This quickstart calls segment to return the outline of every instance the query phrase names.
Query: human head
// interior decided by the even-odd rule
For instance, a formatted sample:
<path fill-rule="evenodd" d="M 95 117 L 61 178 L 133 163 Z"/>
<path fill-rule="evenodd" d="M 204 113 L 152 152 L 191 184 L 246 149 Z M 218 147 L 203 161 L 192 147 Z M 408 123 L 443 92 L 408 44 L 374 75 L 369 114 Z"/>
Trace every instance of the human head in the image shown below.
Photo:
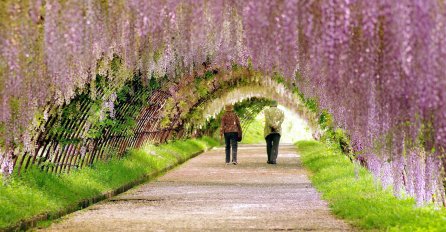
<path fill-rule="evenodd" d="M 233 105 L 230 104 L 228 105 L 225 106 L 225 111 L 233 111 Z"/>
<path fill-rule="evenodd" d="M 277 107 L 278 106 L 278 102 L 275 100 L 274 99 L 271 103 L 271 107 Z"/>

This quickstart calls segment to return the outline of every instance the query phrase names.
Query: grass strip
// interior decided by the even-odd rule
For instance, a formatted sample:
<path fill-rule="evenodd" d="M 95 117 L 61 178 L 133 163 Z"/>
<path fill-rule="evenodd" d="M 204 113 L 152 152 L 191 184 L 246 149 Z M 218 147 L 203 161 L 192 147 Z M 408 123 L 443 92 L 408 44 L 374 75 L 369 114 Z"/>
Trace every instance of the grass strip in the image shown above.
<path fill-rule="evenodd" d="M 296 146 L 301 156 L 302 164 L 312 172 L 311 179 L 314 186 L 321 192 L 324 199 L 329 202 L 330 207 L 333 213 L 346 220 L 360 229 L 365 230 L 394 231 L 446 231 L 446 208 L 437 209 L 433 206 L 417 207 L 414 199 L 407 197 L 403 199 L 397 199 L 392 193 L 391 189 L 383 189 L 380 184 L 375 182 L 371 173 L 363 167 L 358 167 L 356 177 L 354 164 L 350 162 L 348 158 L 337 150 L 330 149 L 324 144 L 314 141 L 298 141 Z"/>
<path fill-rule="evenodd" d="M 73 207 L 79 208 L 79 203 L 86 199 L 92 199 L 106 192 L 121 188 L 142 177 L 170 168 L 211 147 L 219 145 L 218 141 L 204 136 L 203 138 L 172 142 L 158 146 L 148 145 L 141 148 L 132 150 L 123 158 L 97 162 L 91 167 L 80 169 L 67 174 L 57 175 L 50 173 L 42 172 L 36 168 L 32 168 L 20 176 L 13 176 L 5 182 L 0 177 L 0 230 L 7 228 L 12 228 L 23 220 L 37 217 L 43 220 L 48 219 L 38 215 L 52 215 L 56 218 L 60 216 L 60 212 Z"/>

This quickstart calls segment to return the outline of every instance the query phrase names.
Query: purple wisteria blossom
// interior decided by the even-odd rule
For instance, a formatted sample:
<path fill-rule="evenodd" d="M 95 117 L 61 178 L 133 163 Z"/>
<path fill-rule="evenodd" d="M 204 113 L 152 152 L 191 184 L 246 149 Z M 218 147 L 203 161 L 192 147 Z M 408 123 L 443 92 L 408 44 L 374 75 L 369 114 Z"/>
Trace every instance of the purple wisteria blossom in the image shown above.
<path fill-rule="evenodd" d="M 237 1 L 175 0 L 83 1 L 33 0 L 22 2 L 7 0 L 0 2 L 0 109 L 0 145 L 5 152 L 1 156 L 3 173 L 10 172 L 11 160 L 10 150 L 31 149 L 30 133 L 35 130 L 32 123 L 37 113 L 43 113 L 45 121 L 50 115 L 44 110 L 47 105 L 63 105 L 74 97 L 77 89 L 83 89 L 95 79 L 96 74 L 106 75 L 117 90 L 136 73 L 141 73 L 143 78 L 167 76 L 172 81 L 181 82 L 182 78 L 195 72 L 202 73 L 203 63 L 211 62 L 212 66 L 226 68 L 234 64 L 250 66 L 266 74 L 281 73 L 289 84 L 294 84 L 307 97 L 316 99 L 319 106 L 332 114 L 335 126 L 344 129 L 350 136 L 354 150 L 362 153 L 363 160 L 384 186 L 393 185 L 395 194 L 401 197 L 404 190 L 419 201 L 437 201 L 439 188 L 443 188 L 440 177 L 446 143 L 446 13 L 443 1 L 430 0 L 376 1 L 329 0 L 325 1 L 265 1 L 253 0 Z M 113 118 L 115 114 L 113 97 L 105 99 L 100 117 L 105 117 L 106 110 Z M 124 69 L 111 75 L 111 59 L 121 57 Z"/>

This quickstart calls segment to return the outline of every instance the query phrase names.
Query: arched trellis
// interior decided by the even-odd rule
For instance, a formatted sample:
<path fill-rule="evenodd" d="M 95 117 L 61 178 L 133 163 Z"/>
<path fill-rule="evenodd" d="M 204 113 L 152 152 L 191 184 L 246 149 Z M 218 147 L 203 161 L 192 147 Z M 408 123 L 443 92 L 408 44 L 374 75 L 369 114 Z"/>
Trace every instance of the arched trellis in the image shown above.
<path fill-rule="evenodd" d="M 445 167 L 446 129 L 446 82 L 444 76 L 446 31 L 444 25 L 446 15 L 443 1 L 340 1 L 263 1 L 255 0 L 233 1 L 221 0 L 135 1 L 109 0 L 104 1 L 52 0 L 34 0 L 26 1 L 4 0 L 0 3 L 0 158 L 1 173 L 9 173 L 20 147 L 27 142 L 28 129 L 35 115 L 49 100 L 58 105 L 73 100 L 77 89 L 92 81 L 96 75 L 113 69 L 115 56 L 122 57 L 125 68 L 109 79 L 119 86 L 133 77 L 127 73 L 140 72 L 147 79 L 153 74 L 159 78 L 167 74 L 170 81 L 199 70 L 201 62 L 229 66 L 236 63 L 254 67 L 268 73 L 276 71 L 282 73 L 287 84 L 296 84 L 306 97 L 311 97 L 332 115 L 335 125 L 346 130 L 351 137 L 354 150 L 366 154 L 366 158 L 374 164 L 375 175 L 380 176 L 379 170 L 393 166 L 393 179 L 395 186 L 401 185 L 401 167 L 408 167 L 409 160 L 405 158 L 405 151 L 409 151 L 412 160 L 421 165 L 428 165 L 430 173 L 415 168 L 416 176 L 425 176 L 429 181 L 427 192 L 419 191 L 418 200 L 430 199 L 433 183 L 444 178 L 439 167 Z M 82 149 L 86 145 L 61 145 L 52 142 L 43 152 Z M 61 123 L 71 129 L 75 123 Z M 65 136 L 72 133 L 58 132 L 53 134 Z M 406 189 L 410 192 L 414 191 L 411 183 Z M 58 138 L 50 135 L 40 139 Z M 63 159 L 59 156 L 52 156 L 53 160 Z M 376 151 L 375 146 L 383 147 Z M 32 141 L 40 141 L 33 137 Z"/>
<path fill-rule="evenodd" d="M 112 102 L 119 103 L 113 110 L 114 122 L 123 122 L 128 117 L 134 117 L 134 125 L 129 129 L 106 125 L 101 128 L 99 136 L 90 136 L 93 126 L 90 121 L 91 111 L 95 105 L 88 93 L 81 94 L 70 103 L 62 106 L 62 110 L 51 110 L 52 106 L 48 106 L 45 112 L 57 112 L 49 115 L 44 124 L 41 125 L 40 130 L 32 140 L 33 145 L 33 151 L 24 152 L 15 157 L 14 162 L 15 169 L 19 174 L 30 167 L 38 165 L 44 171 L 56 173 L 61 173 L 91 165 L 96 161 L 123 156 L 128 149 L 140 147 L 144 142 L 161 143 L 171 139 L 177 139 L 197 136 L 207 132 L 202 131 L 199 124 L 206 121 L 198 121 L 187 116 L 200 114 L 204 120 L 209 112 L 204 110 L 212 109 L 212 105 L 221 101 L 233 102 L 253 97 L 263 97 L 271 99 L 276 99 L 291 109 L 296 109 L 305 115 L 305 109 L 299 102 L 298 98 L 284 86 L 278 83 L 270 77 L 246 68 L 238 67 L 225 70 L 216 68 L 207 70 L 200 76 L 188 76 L 183 78 L 191 81 L 178 83 L 166 81 L 155 88 L 145 85 L 138 77 L 124 85 L 123 89 L 130 89 L 123 94 L 119 92 L 117 97 L 113 97 Z M 101 99 L 104 95 L 100 86 L 95 86 L 95 99 Z M 101 103 L 110 104 L 110 100 Z M 239 97 L 232 97 L 235 92 Z M 169 123 L 163 123 L 167 118 Z M 195 91 L 202 91 L 201 95 Z"/>
<path fill-rule="evenodd" d="M 296 114 L 301 116 L 306 119 L 312 129 L 316 129 L 316 115 L 308 111 L 308 110 L 302 103 L 298 96 L 290 91 L 290 89 L 274 80 L 269 77 L 266 77 L 262 80 L 260 85 L 249 85 L 240 87 L 232 90 L 224 94 L 220 97 L 203 103 L 202 112 L 203 117 L 201 121 L 195 122 L 199 125 L 206 125 L 208 120 L 214 118 L 221 111 L 226 104 L 234 104 L 252 98 L 276 100 L 282 105 L 286 107 Z M 246 121 L 243 126 L 245 128 L 249 126 L 249 121 Z M 258 113 L 258 109 L 252 109 Z M 248 115 L 249 119 L 252 116 Z M 262 108 L 264 106 L 258 106 Z"/>
<path fill-rule="evenodd" d="M 208 118 L 214 115 L 223 109 L 223 106 L 227 104 L 233 104 L 240 101 L 251 98 L 259 98 L 272 99 L 277 100 L 280 104 L 285 106 L 296 113 L 305 117 L 313 122 L 315 115 L 310 113 L 303 105 L 301 101 L 296 94 L 294 94 L 286 87 L 284 85 L 277 82 L 268 77 L 266 77 L 261 85 L 251 86 L 245 86 L 238 88 L 226 93 L 219 98 L 214 100 L 207 103 L 203 112 L 204 117 Z"/>
<path fill-rule="evenodd" d="M 266 107 L 271 105 L 271 99 L 264 98 L 260 97 L 247 97 L 249 98 L 244 98 L 237 102 L 233 103 L 235 113 L 237 114 L 240 120 L 242 130 L 244 133 L 256 118 L 259 113 Z M 220 112 L 210 117 L 205 117 L 205 124 L 199 124 L 199 128 L 196 134 L 200 135 L 204 135 L 212 137 L 218 136 L 220 127 L 221 119 L 225 110 L 223 108 Z"/>

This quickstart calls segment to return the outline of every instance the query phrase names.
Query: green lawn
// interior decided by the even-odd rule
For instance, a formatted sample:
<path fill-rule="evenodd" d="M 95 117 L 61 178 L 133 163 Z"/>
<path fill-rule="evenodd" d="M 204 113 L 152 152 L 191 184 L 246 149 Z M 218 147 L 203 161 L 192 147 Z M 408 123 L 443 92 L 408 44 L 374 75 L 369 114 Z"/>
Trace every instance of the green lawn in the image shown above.
<path fill-rule="evenodd" d="M 8 179 L 8 183 L 3 183 L 1 176 L 0 179 L 0 230 L 16 223 L 23 219 L 29 218 L 44 213 L 54 213 L 76 204 L 84 199 L 88 199 L 97 196 L 102 193 L 115 189 L 142 177 L 147 174 L 156 172 L 185 160 L 189 158 L 191 155 L 210 147 L 219 145 L 219 143 L 213 139 L 205 137 L 205 138 L 182 141 L 178 141 L 158 146 L 149 145 L 139 149 L 130 151 L 128 155 L 122 159 L 113 159 L 106 162 L 97 162 L 90 168 L 84 168 L 80 170 L 58 176 L 40 171 L 36 169 L 31 169 L 19 177 L 15 176 Z"/>
<path fill-rule="evenodd" d="M 312 171 L 311 180 L 313 184 L 322 194 L 324 199 L 328 201 L 333 213 L 346 220 L 361 229 L 368 230 L 391 231 L 446 231 L 446 211 L 444 208 L 435 210 L 433 206 L 421 207 L 416 207 L 415 199 L 409 198 L 400 200 L 394 197 L 390 190 L 384 190 L 377 184 L 375 184 L 371 173 L 360 166 L 358 178 L 355 177 L 354 170 L 354 166 L 345 155 L 327 148 L 324 144 L 314 141 L 301 141 L 296 143 L 298 150 L 301 155 L 303 165 Z"/>
<path fill-rule="evenodd" d="M 248 127 L 244 132 L 243 130 L 243 138 L 241 142 L 243 144 L 256 144 L 265 143 L 265 140 L 263 134 L 263 129 L 264 127 L 262 121 L 259 119 L 252 121 Z"/>

